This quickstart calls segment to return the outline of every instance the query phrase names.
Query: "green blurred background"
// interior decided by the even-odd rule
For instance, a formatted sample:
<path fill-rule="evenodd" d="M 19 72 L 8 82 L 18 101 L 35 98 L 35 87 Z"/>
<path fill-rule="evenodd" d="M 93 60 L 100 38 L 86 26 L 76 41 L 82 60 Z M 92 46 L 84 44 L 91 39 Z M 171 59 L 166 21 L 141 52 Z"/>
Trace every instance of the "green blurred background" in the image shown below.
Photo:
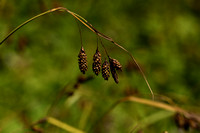
<path fill-rule="evenodd" d="M 74 94 L 70 97 L 65 94 L 61 95 L 64 86 L 73 90 L 73 86 L 81 74 L 78 67 L 77 56 L 81 46 L 79 33 L 77 24 L 73 17 L 67 13 L 59 12 L 55 12 L 44 16 L 26 25 L 9 38 L 5 43 L 0 46 L 0 132 L 4 133 L 27 132 L 32 132 L 29 128 L 31 124 L 48 115 L 87 132 L 111 105 L 120 98 L 130 95 L 151 99 L 151 95 L 143 79 L 127 54 L 109 42 L 105 40 L 102 40 L 110 56 L 119 60 L 123 66 L 123 72 L 119 76 L 120 83 L 116 85 L 111 77 L 108 81 L 104 81 L 100 74 L 97 78 L 92 71 L 92 57 L 96 49 L 96 35 L 81 24 L 83 44 L 88 57 L 89 69 L 84 77 L 93 76 L 94 78 L 83 84 L 76 90 Z M 3 39 L 10 31 L 23 22 L 32 17 L 49 9 L 61 6 L 65 7 L 87 19 L 94 27 L 104 34 L 109 36 L 132 53 L 142 67 L 153 90 L 156 95 L 156 99 L 162 101 L 165 96 L 172 100 L 179 106 L 194 112 L 200 112 L 200 47 L 200 0 L 117 0 L 113 1 L 109 0 L 44 0 L 0 0 L 0 39 Z M 180 131 L 176 126 L 173 117 L 169 112 L 136 103 L 122 103 L 115 108 L 104 120 L 102 120 L 94 132 L 97 133 L 117 133 L 130 132 L 139 121 L 141 128 L 139 132 L 158 133 L 165 131 L 171 133 L 175 133 Z M 67 132 L 53 126 L 47 125 L 42 127 L 45 132 Z M 104 60 L 106 56 L 101 46 L 100 51 Z M 198 132 L 193 129 L 188 132 Z M 167 117 L 159 120 L 162 116 Z"/>

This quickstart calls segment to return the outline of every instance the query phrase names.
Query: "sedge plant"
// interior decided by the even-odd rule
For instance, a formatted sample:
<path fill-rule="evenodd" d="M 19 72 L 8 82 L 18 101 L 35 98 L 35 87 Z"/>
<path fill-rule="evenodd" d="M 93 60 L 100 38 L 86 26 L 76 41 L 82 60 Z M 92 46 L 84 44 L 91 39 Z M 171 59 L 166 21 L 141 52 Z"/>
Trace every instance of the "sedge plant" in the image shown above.
<path fill-rule="evenodd" d="M 132 54 L 126 49 L 122 46 L 120 45 L 110 37 L 100 32 L 89 23 L 86 19 L 79 15 L 71 11 L 66 8 L 62 7 L 56 7 L 58 8 L 54 8 L 39 14 L 29 19 L 23 23 L 18 26 L 7 35 L 0 43 L 0 45 L 4 43 L 8 38 L 18 30 L 27 24 L 36 19 L 47 14 L 58 11 L 65 12 L 69 13 L 71 15 L 77 20 L 79 21 L 84 25 L 90 30 L 96 34 L 99 38 L 102 38 L 110 42 L 124 51 L 130 56 L 132 60 L 135 64 L 139 70 L 147 85 L 149 90 L 150 90 L 152 97 L 153 100 L 154 98 L 154 94 L 148 81 L 143 71 L 138 63 Z M 121 66 L 117 59 L 113 59 L 107 54 L 110 64 L 108 67 L 107 60 L 103 63 L 102 68 L 103 72 L 107 72 L 106 73 L 102 73 L 103 77 L 103 78 L 107 80 L 109 76 L 109 68 L 110 66 L 111 74 L 117 84 L 119 82 L 118 77 L 116 71 L 117 70 L 121 70 Z M 79 67 L 82 73 L 86 73 L 84 72 L 87 71 L 87 59 L 84 48 L 83 49 L 82 40 L 81 42 L 81 49 L 79 55 Z M 98 70 L 95 69 L 99 69 L 99 65 L 95 67 L 97 68 L 93 67 L 93 71 L 94 71 L 96 75 Z M 81 37 L 80 26 L 79 28 L 80 35 Z M 103 45 L 104 49 L 106 48 Z M 107 64 L 107 66 L 104 65 Z M 97 49 L 98 51 L 98 48 Z"/>
<path fill-rule="evenodd" d="M 115 59 L 112 58 L 108 53 L 105 47 L 102 42 L 101 38 L 102 38 L 110 42 L 124 51 L 129 55 L 139 70 L 147 85 L 149 90 L 150 90 L 152 96 L 152 100 L 145 99 L 132 96 L 125 97 L 120 99 L 109 108 L 102 117 L 98 120 L 97 121 L 91 129 L 90 131 L 94 130 L 101 120 L 108 114 L 118 105 L 121 103 L 126 102 L 134 102 L 154 107 L 166 110 L 173 113 L 168 115 L 171 116 L 171 115 L 176 113 L 176 122 L 179 127 L 183 126 L 187 126 L 189 120 L 189 126 L 193 127 L 194 128 L 200 128 L 198 125 L 200 122 L 200 118 L 198 115 L 190 113 L 187 111 L 181 108 L 176 106 L 163 103 L 162 102 L 154 101 L 154 94 L 148 81 L 143 71 L 138 63 L 132 54 L 122 46 L 120 45 L 110 37 L 100 32 L 89 23 L 86 19 L 79 15 L 63 7 L 57 7 L 37 15 L 29 19 L 23 23 L 18 26 L 13 30 L 1 41 L 0 40 L 0 45 L 4 43 L 9 37 L 21 28 L 32 21 L 40 17 L 50 13 L 58 11 L 62 12 L 66 12 L 73 16 L 75 19 L 77 23 L 80 22 L 85 26 L 91 31 L 97 35 L 97 48 L 95 53 L 93 57 L 93 60 L 92 69 L 95 74 L 95 75 L 99 75 L 101 70 L 104 79 L 107 80 L 109 79 L 111 73 L 114 80 L 117 84 L 119 82 L 117 73 L 116 71 L 120 70 L 121 72 L 122 68 L 122 67 L 119 61 Z M 32 129 L 39 132 L 40 131 L 37 127 L 37 125 L 41 123 L 46 122 L 53 125 L 70 132 L 79 133 L 84 133 L 84 132 L 71 126 L 52 117 L 46 117 L 31 125 Z M 84 74 L 87 70 L 88 69 L 87 62 L 87 56 L 84 48 L 83 47 L 82 38 L 81 40 L 81 49 L 78 56 L 79 58 L 79 67 L 80 71 Z M 103 48 L 108 59 L 105 59 L 102 63 L 101 54 L 99 51 L 99 46 L 98 42 L 100 42 L 100 43 Z M 138 128 L 138 125 L 134 125 L 132 130 L 130 131 L 133 132 Z M 79 30 L 80 36 L 81 38 L 81 30 L 79 25 L 78 24 Z M 179 120 L 184 120 L 185 123 L 181 125 L 181 121 Z M 73 94 L 73 91 L 70 90 L 70 95 Z M 139 122 L 143 124 L 143 121 Z M 143 126 L 145 126 L 144 123 Z M 75 87 L 76 89 L 76 84 Z"/>

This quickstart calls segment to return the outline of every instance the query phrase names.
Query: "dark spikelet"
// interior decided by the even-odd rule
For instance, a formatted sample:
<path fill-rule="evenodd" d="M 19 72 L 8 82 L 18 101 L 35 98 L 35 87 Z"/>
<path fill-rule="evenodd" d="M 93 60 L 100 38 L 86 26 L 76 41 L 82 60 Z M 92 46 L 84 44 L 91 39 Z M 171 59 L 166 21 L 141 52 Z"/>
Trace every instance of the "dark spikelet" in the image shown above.
<path fill-rule="evenodd" d="M 108 80 L 108 79 L 110 76 L 110 68 L 109 64 L 107 60 L 106 59 L 102 65 L 102 75 L 104 79 L 104 80 Z"/>
<path fill-rule="evenodd" d="M 113 62 L 109 60 L 110 62 L 110 67 L 112 76 L 114 80 L 117 84 L 119 83 L 118 76 L 115 68 Z"/>
<path fill-rule="evenodd" d="M 84 75 L 87 70 L 88 68 L 87 60 L 87 56 L 83 47 L 82 46 L 78 56 L 78 62 L 80 71 L 81 71 Z"/>
<path fill-rule="evenodd" d="M 180 128 L 186 130 L 186 131 L 189 130 L 189 125 L 190 127 L 189 123 L 189 119 L 187 118 L 182 114 L 178 113 L 176 113 L 175 116 L 175 122 L 179 129 Z"/>
<path fill-rule="evenodd" d="M 122 71 L 122 65 L 120 63 L 117 59 L 112 59 L 114 58 L 109 57 L 110 66 L 111 72 L 113 78 L 116 83 L 119 83 L 118 76 L 116 70 L 118 70 Z"/>
<path fill-rule="evenodd" d="M 110 57 L 109 58 L 110 65 L 111 63 L 115 69 L 118 70 L 122 71 L 122 66 L 118 60 L 116 59 L 114 59 Z"/>
<path fill-rule="evenodd" d="M 93 71 L 97 76 L 100 72 L 101 68 L 101 55 L 98 49 L 97 48 L 96 52 L 93 57 L 93 62 L 92 69 L 93 67 Z"/>

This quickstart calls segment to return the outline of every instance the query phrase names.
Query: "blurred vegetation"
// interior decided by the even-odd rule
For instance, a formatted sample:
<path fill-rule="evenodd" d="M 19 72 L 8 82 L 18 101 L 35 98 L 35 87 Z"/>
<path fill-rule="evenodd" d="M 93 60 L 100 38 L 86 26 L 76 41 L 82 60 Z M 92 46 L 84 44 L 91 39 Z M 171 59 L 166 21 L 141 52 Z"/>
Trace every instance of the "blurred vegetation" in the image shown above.
<path fill-rule="evenodd" d="M 142 77 L 127 54 L 108 41 L 103 40 L 110 56 L 119 60 L 123 66 L 123 72 L 119 76 L 119 84 L 115 84 L 112 78 L 105 82 L 101 76 L 95 77 L 92 71 L 92 57 L 96 49 L 96 35 L 81 24 L 83 44 L 88 56 L 89 65 L 89 69 L 84 77 L 78 67 L 77 58 L 81 45 L 77 24 L 71 15 L 61 12 L 55 12 L 44 16 L 26 25 L 9 38 L 5 43 L 0 46 L 0 133 L 31 132 L 30 125 L 46 116 L 51 116 L 72 126 L 87 132 L 113 104 L 120 98 L 131 95 L 144 98 L 151 98 L 150 93 Z M 111 37 L 117 42 L 130 51 L 138 61 L 145 73 L 156 96 L 156 100 L 161 101 L 167 97 L 179 106 L 185 109 L 196 113 L 200 112 L 200 68 L 200 0 L 169 0 L 165 1 L 153 0 L 101 0 L 97 1 L 93 0 L 77 1 L 63 0 L 22 0 L 18 1 L 12 0 L 0 0 L 0 39 L 3 39 L 10 31 L 23 22 L 36 15 L 49 9 L 61 6 L 65 7 L 74 12 L 79 14 L 85 18 L 97 29 L 101 32 Z M 175 133 L 181 131 L 176 126 L 173 115 L 168 112 L 152 107 L 130 102 L 118 104 L 96 127 L 95 133 L 115 133 L 130 132 L 138 122 L 141 129 L 137 132 L 160 133 L 166 131 L 170 133 Z M 60 133 L 65 131 L 45 123 L 42 128 L 45 132 Z M 85 78 L 89 77 L 88 81 L 81 84 L 76 84 L 79 77 Z M 104 59 L 106 56 L 101 46 L 100 51 Z M 190 128 L 189 132 L 199 132 L 191 129 Z M 75 93 L 70 93 L 75 87 Z"/>

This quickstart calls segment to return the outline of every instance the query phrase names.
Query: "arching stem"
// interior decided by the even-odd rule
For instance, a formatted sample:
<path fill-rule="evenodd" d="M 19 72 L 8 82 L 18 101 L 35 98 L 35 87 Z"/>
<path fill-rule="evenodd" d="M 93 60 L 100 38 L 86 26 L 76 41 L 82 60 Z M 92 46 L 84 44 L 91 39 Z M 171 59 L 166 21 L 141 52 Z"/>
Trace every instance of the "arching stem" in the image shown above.
<path fill-rule="evenodd" d="M 63 7 L 57 7 L 59 8 L 55 8 L 47 11 L 35 16 L 28 20 L 18 26 L 7 35 L 0 43 L 0 45 L 4 42 L 14 33 L 22 27 L 32 21 L 35 20 L 35 19 L 47 14 L 55 11 L 60 11 L 58 10 L 63 11 Z"/>

